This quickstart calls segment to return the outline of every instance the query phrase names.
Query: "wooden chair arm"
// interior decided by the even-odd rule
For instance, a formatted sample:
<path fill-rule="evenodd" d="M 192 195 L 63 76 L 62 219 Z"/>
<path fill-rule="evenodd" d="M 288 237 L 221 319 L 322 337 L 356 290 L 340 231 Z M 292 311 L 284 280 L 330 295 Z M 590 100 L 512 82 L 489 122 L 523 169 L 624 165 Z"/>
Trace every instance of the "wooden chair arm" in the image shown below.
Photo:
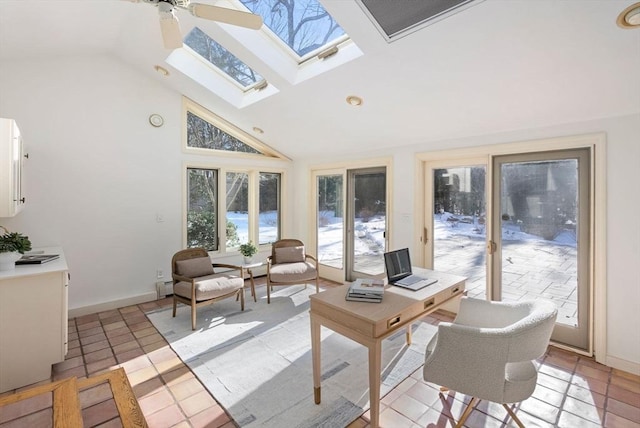
<path fill-rule="evenodd" d="M 212 266 L 215 268 L 226 268 L 234 270 L 239 270 L 241 277 L 243 274 L 243 268 L 240 266 L 228 264 L 218 263 L 212 263 Z"/>

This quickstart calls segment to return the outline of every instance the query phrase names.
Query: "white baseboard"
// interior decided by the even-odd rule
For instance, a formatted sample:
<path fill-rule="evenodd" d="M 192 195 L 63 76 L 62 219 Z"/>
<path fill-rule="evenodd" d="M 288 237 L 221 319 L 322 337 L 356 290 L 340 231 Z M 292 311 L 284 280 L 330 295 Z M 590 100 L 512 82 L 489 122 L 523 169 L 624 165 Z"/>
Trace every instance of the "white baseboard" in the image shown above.
<path fill-rule="evenodd" d="M 636 375 L 640 376 L 640 363 L 638 363 L 611 356 L 607 355 L 606 362 L 605 364 L 610 367 L 630 373 Z"/>
<path fill-rule="evenodd" d="M 157 291 L 147 293 L 123 299 L 82 307 L 69 309 L 68 314 L 68 318 L 73 318 L 120 308 L 124 307 L 157 300 Z"/>

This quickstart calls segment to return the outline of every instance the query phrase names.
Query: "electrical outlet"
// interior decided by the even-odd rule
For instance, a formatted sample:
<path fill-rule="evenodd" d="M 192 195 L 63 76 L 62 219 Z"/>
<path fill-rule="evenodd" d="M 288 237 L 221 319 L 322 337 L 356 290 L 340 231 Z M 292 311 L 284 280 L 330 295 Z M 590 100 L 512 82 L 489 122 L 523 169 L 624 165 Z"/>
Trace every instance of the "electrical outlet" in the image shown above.
<path fill-rule="evenodd" d="M 164 277 L 163 272 L 163 271 L 159 269 L 159 270 L 156 271 L 157 280 L 158 279 L 162 279 Z"/>

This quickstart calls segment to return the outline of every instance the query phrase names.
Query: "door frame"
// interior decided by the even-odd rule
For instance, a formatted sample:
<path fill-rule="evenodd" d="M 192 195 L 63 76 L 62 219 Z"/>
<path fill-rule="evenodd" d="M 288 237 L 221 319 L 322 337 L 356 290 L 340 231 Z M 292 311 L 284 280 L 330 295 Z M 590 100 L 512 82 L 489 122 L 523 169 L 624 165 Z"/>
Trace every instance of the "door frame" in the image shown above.
<path fill-rule="evenodd" d="M 308 232 L 309 240 L 309 246 L 313 249 L 318 256 L 317 241 L 317 200 L 318 196 L 316 191 L 317 177 L 321 175 L 334 175 L 340 173 L 344 175 L 344 187 L 343 198 L 346 198 L 346 191 L 348 170 L 384 167 L 386 171 L 386 221 L 387 229 L 385 232 L 385 246 L 387 249 L 390 241 L 393 207 L 392 194 L 391 190 L 393 181 L 392 178 L 392 157 L 347 161 L 327 164 L 315 165 L 310 166 L 309 171 L 309 193 L 311 196 L 309 199 L 309 228 Z M 320 277 L 340 283 L 344 283 L 346 276 L 346 240 L 347 226 L 345 217 L 345 222 L 343 230 L 343 239 L 344 245 L 342 269 L 331 268 L 318 262 L 319 272 Z M 345 206 L 345 216 L 346 214 L 346 203 Z"/>
<path fill-rule="evenodd" d="M 437 161 L 452 163 L 475 158 L 485 158 L 487 166 L 487 177 L 493 177 L 493 156 L 535 152 L 555 151 L 564 149 L 587 148 L 591 149 L 590 175 L 591 179 L 589 186 L 592 197 L 589 208 L 592 221 L 590 226 L 591 246 L 589 250 L 590 265 L 590 324 L 588 345 L 586 351 L 559 344 L 554 345 L 583 355 L 594 356 L 597 362 L 605 363 L 607 344 L 607 288 L 606 284 L 607 272 L 607 245 L 597 243 L 607 243 L 606 225 L 606 133 L 601 133 L 588 134 L 478 146 L 457 149 L 418 153 L 415 158 L 417 183 L 414 196 L 417 207 L 422 207 L 415 212 L 416 220 L 414 234 L 414 251 L 423 265 L 427 263 L 427 253 L 424 227 L 427 219 L 427 213 L 433 210 L 427 204 L 426 192 L 430 191 L 425 184 L 429 171 L 427 164 Z M 487 218 L 491 215 L 490 211 L 492 204 L 487 200 Z M 493 255 L 487 254 L 487 263 L 493 263 Z"/>
<path fill-rule="evenodd" d="M 382 272 L 373 276 L 365 273 L 355 271 L 355 201 L 348 197 L 355 196 L 355 176 L 359 174 L 383 173 L 385 177 L 385 198 L 389 197 L 387 174 L 386 167 L 381 166 L 376 167 L 354 168 L 348 168 L 346 171 L 345 213 L 347 216 L 345 223 L 346 230 L 344 250 L 345 248 L 345 261 L 344 265 L 345 271 L 345 279 L 354 280 L 358 278 L 372 277 L 377 278 L 384 278 L 385 270 L 384 265 L 384 261 L 381 262 Z M 385 229 L 384 233 L 385 239 L 385 252 L 388 247 L 388 240 L 386 239 L 387 231 L 389 227 L 388 222 L 386 206 L 387 202 L 385 199 Z"/>
<path fill-rule="evenodd" d="M 492 291 L 492 297 L 498 295 L 502 301 L 503 273 L 504 266 L 503 262 L 505 245 L 501 231 L 502 218 L 501 203 L 503 199 L 503 178 L 501 166 L 505 164 L 529 164 L 539 162 L 562 160 L 568 161 L 575 160 L 577 168 L 576 177 L 576 198 L 578 202 L 577 208 L 576 251 L 577 270 L 576 289 L 577 294 L 576 303 L 578 310 L 577 325 L 573 326 L 557 321 L 551 338 L 572 348 L 589 350 L 589 340 L 592 331 L 590 324 L 593 318 L 593 308 L 591 304 L 590 281 L 589 277 L 593 271 L 590 266 L 591 260 L 590 254 L 594 244 L 590 239 L 591 235 L 590 230 L 592 223 L 590 216 L 590 200 L 593 196 L 590 190 L 592 180 L 589 173 L 591 150 L 586 148 L 524 153 L 492 157 L 494 175 L 491 179 L 491 198 L 494 212 L 498 214 L 487 220 L 492 222 L 496 233 L 487 238 L 491 240 L 493 248 L 492 256 L 493 265 L 491 270 L 495 274 L 491 283 Z M 576 342 L 586 340 L 587 346 L 581 347 Z"/>

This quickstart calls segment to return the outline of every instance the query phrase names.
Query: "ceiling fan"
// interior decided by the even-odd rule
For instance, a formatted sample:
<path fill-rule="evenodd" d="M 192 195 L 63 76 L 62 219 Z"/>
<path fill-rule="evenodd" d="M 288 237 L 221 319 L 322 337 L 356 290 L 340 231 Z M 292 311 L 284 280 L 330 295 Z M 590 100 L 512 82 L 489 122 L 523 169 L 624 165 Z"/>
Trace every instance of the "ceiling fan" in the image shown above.
<path fill-rule="evenodd" d="M 178 9 L 188 10 L 191 14 L 197 17 L 238 26 L 253 29 L 258 29 L 262 26 L 263 22 L 262 18 L 258 15 L 247 12 L 216 6 L 200 3 L 190 2 L 190 0 L 128 0 L 136 3 L 141 2 L 153 4 L 158 7 L 160 26 L 165 49 L 174 49 L 182 47 L 182 36 L 179 25 L 178 19 L 175 12 Z"/>

